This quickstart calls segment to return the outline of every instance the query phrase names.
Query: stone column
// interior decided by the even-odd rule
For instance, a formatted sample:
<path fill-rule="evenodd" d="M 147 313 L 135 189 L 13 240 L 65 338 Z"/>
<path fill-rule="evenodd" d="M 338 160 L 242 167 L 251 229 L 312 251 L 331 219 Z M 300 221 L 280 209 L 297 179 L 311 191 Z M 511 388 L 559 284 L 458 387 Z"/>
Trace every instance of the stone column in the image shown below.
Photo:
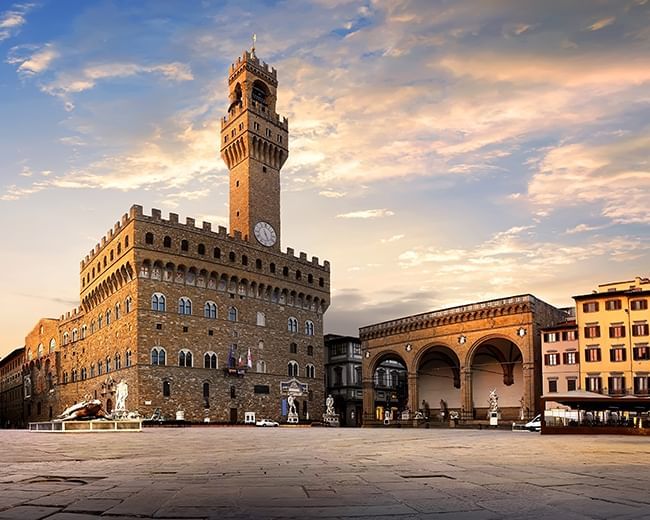
<path fill-rule="evenodd" d="M 408 373 L 408 407 L 413 415 L 419 408 L 418 383 L 418 376 L 417 372 L 413 373 Z"/>
<path fill-rule="evenodd" d="M 374 387 L 372 378 L 364 378 L 362 382 L 363 394 L 363 425 L 366 426 L 371 424 L 375 420 L 374 397 Z"/>
<path fill-rule="evenodd" d="M 473 419 L 473 406 L 472 383 L 472 374 L 471 367 L 461 367 L 460 371 L 461 385 L 461 398 L 462 408 L 461 419 L 464 421 Z"/>
<path fill-rule="evenodd" d="M 528 413 L 526 418 L 532 417 L 536 410 L 535 381 L 535 364 L 532 362 L 523 362 L 523 381 L 524 401 L 525 405 L 528 409 Z"/>

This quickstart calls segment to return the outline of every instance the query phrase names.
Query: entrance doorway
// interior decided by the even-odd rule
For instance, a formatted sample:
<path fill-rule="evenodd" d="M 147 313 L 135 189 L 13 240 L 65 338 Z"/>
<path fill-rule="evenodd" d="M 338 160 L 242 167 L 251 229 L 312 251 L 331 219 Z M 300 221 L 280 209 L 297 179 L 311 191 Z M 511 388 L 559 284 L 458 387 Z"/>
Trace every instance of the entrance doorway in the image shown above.
<path fill-rule="evenodd" d="M 236 408 L 230 408 L 230 424 L 235 424 L 237 423 L 238 415 L 238 409 Z"/>

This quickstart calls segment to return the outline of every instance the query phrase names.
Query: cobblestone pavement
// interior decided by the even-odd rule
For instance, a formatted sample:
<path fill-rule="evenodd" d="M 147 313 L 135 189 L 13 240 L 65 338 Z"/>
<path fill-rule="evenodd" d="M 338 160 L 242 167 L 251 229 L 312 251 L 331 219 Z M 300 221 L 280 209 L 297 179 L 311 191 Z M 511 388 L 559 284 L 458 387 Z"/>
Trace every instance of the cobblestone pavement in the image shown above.
<path fill-rule="evenodd" d="M 0 519 L 41 520 L 87 520 L 101 515 L 115 519 L 140 517 L 149 518 L 366 518 L 417 519 L 440 518 L 486 519 L 513 518 L 565 520 L 591 518 L 650 519 L 650 439 L 644 438 L 601 436 L 543 436 L 529 432 L 452 430 L 275 428 L 212 427 L 202 428 L 148 429 L 140 433 L 58 434 L 0 430 Z"/>

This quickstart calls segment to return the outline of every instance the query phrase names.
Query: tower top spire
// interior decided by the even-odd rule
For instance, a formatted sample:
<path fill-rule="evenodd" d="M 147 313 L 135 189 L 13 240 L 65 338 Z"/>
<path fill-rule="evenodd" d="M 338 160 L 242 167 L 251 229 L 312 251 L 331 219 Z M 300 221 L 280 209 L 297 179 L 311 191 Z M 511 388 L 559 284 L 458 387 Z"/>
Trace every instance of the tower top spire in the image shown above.
<path fill-rule="evenodd" d="M 256 33 L 253 33 L 252 38 L 252 44 L 251 51 L 252 55 L 255 55 L 255 47 L 257 38 Z"/>

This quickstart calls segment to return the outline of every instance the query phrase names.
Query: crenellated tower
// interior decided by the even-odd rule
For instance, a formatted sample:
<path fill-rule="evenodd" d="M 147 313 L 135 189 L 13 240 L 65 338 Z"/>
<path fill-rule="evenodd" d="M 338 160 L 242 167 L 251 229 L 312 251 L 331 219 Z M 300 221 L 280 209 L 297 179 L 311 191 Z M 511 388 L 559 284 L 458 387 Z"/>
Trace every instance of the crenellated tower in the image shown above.
<path fill-rule="evenodd" d="M 288 156 L 288 120 L 276 114 L 277 86 L 277 71 L 258 59 L 254 49 L 247 51 L 230 67 L 228 80 L 229 92 L 229 103 L 228 114 L 223 118 L 221 128 L 221 155 L 230 171 L 230 231 L 233 235 L 239 231 L 244 239 L 279 251 L 281 234 L 280 209 L 280 170 Z"/>

